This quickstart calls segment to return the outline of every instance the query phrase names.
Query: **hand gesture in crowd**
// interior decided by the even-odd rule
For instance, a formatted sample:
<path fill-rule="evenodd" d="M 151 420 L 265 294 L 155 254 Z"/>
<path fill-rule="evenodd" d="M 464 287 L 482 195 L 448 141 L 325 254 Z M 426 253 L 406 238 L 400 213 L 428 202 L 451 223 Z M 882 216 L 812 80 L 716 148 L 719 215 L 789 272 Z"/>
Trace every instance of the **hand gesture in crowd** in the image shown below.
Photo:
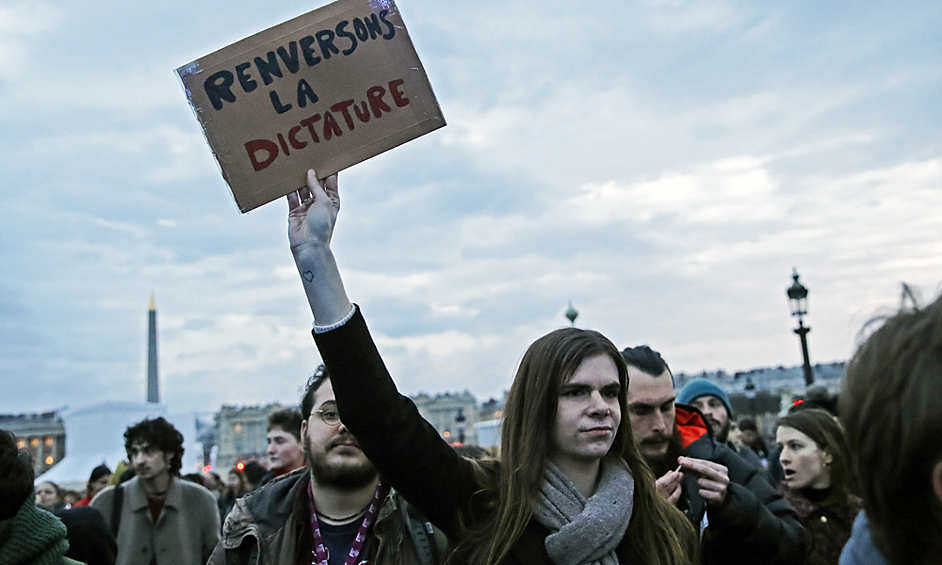
<path fill-rule="evenodd" d="M 708 507 L 717 507 L 722 506 L 726 499 L 730 481 L 727 467 L 711 461 L 687 457 L 679 457 L 678 462 L 687 474 L 693 473 L 698 479 L 699 492 L 705 501 Z"/>
<path fill-rule="evenodd" d="M 676 471 L 670 471 L 655 481 L 656 493 L 660 498 L 676 506 L 678 500 L 682 492 L 682 480 L 684 476 L 682 472 Z"/>

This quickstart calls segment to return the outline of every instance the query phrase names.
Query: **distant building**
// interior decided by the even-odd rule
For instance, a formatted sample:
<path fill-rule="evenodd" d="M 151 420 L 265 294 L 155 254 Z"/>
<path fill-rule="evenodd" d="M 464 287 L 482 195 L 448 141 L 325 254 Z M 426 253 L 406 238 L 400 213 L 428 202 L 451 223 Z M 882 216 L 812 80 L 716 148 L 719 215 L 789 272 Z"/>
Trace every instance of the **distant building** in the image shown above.
<path fill-rule="evenodd" d="M 266 441 L 268 418 L 271 413 L 286 407 L 278 403 L 273 403 L 263 406 L 251 406 L 245 407 L 223 406 L 217 416 L 215 432 L 216 456 L 216 470 L 222 475 L 240 461 L 246 462 L 256 460 L 267 466 Z"/>
<path fill-rule="evenodd" d="M 462 393 L 443 393 L 432 396 L 422 393 L 411 397 L 421 414 L 439 433 L 450 444 L 460 443 L 464 444 L 477 445 L 477 434 L 474 426 L 479 420 L 476 397 L 467 390 Z"/>
<path fill-rule="evenodd" d="M 16 435 L 19 447 L 28 449 L 33 459 L 35 475 L 38 477 L 61 460 L 66 455 L 65 436 L 65 427 L 59 412 L 46 412 L 42 413 L 11 415 L 0 415 L 0 429 L 8 430 Z"/>

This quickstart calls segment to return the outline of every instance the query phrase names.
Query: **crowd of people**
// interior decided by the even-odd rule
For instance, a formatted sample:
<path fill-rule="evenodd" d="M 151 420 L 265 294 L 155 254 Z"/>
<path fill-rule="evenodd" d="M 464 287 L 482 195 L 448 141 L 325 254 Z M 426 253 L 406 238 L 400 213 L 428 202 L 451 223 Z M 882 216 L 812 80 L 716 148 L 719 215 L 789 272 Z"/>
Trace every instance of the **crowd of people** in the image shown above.
<path fill-rule="evenodd" d="M 808 400 L 785 413 L 765 438 L 753 418 L 736 419 L 728 395 L 712 382 L 695 378 L 676 392 L 673 374 L 663 356 L 646 344 L 619 349 L 599 332 L 567 327 L 538 338 L 524 353 L 507 396 L 499 451 L 458 451 L 446 442 L 397 388 L 373 342 L 361 311 L 348 299 L 330 244 L 340 204 L 336 175 L 320 180 L 310 171 L 307 189 L 289 195 L 289 241 L 314 319 L 313 337 L 324 363 L 308 380 L 297 409 L 278 410 L 269 417 L 267 463 L 229 469 L 224 482 L 215 472 L 182 474 L 183 436 L 164 418 L 144 419 L 124 431 L 127 461 L 113 472 L 104 465 L 92 469 L 84 493 L 66 493 L 48 480 L 35 484 L 31 459 L 10 432 L 0 431 L 0 564 L 178 565 L 355 565 L 366 563 L 407 565 L 586 564 L 929 565 L 942 556 L 942 408 L 934 401 L 942 390 L 942 301 L 899 313 L 886 321 L 863 342 L 849 364 L 838 403 Z"/>

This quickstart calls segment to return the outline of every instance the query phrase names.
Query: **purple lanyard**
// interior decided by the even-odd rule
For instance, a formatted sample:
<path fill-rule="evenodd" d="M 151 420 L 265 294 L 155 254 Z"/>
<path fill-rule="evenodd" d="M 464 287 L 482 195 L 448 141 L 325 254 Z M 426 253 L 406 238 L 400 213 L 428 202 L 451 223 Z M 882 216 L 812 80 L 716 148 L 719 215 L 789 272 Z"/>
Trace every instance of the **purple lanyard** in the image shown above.
<path fill-rule="evenodd" d="M 379 510 L 379 504 L 382 484 L 378 484 L 371 504 L 353 542 L 349 553 L 345 560 L 344 565 L 356 565 L 360 553 L 366 538 L 367 533 Z M 323 542 L 318 521 L 316 517 L 316 508 L 314 503 L 312 486 L 309 482 L 308 489 L 310 514 L 314 548 L 312 550 L 312 565 L 328 565 L 328 555 Z"/>

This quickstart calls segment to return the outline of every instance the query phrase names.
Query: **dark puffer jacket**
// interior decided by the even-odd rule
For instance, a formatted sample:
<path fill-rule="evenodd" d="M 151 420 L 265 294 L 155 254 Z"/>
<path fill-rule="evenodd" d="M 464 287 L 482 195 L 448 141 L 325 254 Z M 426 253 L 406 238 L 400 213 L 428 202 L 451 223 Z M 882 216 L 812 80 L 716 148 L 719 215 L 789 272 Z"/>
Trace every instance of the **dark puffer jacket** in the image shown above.
<path fill-rule="evenodd" d="M 730 481 L 725 502 L 721 508 L 707 510 L 704 499 L 700 495 L 696 476 L 688 474 L 684 479 L 681 506 L 695 526 L 700 526 L 705 512 L 709 526 L 703 531 L 701 557 L 703 565 L 794 565 L 802 563 L 809 540 L 794 509 L 762 476 L 759 468 L 750 465 L 728 447 L 719 443 L 710 435 L 702 417 L 695 408 L 683 405 L 676 405 L 677 428 L 685 456 L 714 462 L 727 467 Z"/>

